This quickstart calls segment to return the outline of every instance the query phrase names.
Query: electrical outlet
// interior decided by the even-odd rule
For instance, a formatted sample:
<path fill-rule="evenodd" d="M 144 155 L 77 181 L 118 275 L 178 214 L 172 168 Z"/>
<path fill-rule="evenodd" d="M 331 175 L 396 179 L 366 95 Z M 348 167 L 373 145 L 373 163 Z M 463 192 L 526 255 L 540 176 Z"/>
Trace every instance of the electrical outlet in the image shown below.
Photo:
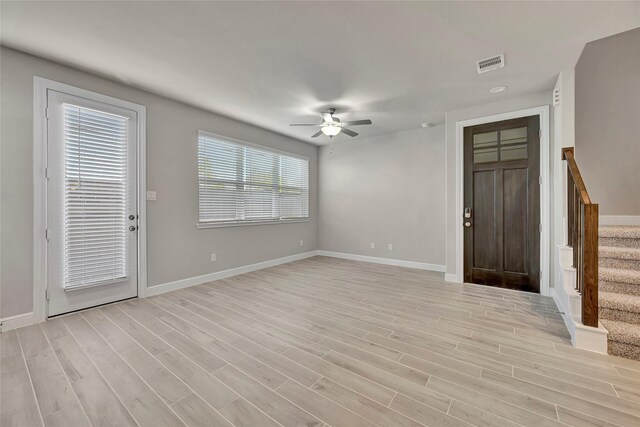
<path fill-rule="evenodd" d="M 375 243 L 373 242 L 372 241 L 370 245 L 371 249 L 374 249 L 375 247 Z"/>
<path fill-rule="evenodd" d="M 300 246 L 303 246 L 304 245 L 304 241 L 302 240 L 300 240 L 299 243 Z"/>
<path fill-rule="evenodd" d="M 392 251 L 393 247 L 394 246 L 390 243 L 389 245 L 388 243 L 388 250 L 391 251 Z"/>
<path fill-rule="evenodd" d="M 216 253 L 212 253 L 210 258 L 211 262 L 213 262 L 217 261 L 217 255 Z"/>

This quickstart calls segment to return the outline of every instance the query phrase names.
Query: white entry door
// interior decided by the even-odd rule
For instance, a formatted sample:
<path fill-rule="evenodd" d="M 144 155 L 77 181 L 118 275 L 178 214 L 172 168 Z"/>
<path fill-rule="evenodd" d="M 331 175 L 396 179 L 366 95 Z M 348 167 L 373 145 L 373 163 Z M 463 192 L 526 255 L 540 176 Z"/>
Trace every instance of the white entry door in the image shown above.
<path fill-rule="evenodd" d="M 137 258 L 137 222 L 138 210 L 136 201 L 137 189 L 137 115 L 134 111 L 54 91 L 48 89 L 47 94 L 47 177 L 47 253 L 48 315 L 52 316 L 137 296 L 138 267 Z"/>

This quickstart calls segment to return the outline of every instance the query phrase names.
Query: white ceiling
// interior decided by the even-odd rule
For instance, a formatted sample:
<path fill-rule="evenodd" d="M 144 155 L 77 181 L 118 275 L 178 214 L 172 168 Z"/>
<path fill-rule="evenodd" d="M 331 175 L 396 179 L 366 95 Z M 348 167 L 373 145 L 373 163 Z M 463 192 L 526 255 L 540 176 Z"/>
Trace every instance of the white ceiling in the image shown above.
<path fill-rule="evenodd" d="M 552 88 L 558 72 L 575 64 L 586 42 L 640 26 L 640 2 L 226 2 L 1 2 L 1 40 L 4 45 L 113 78 L 144 89 L 309 142 L 326 143 L 327 137 L 309 139 L 315 128 L 290 128 L 289 122 L 320 122 L 319 112 L 332 105 L 342 120 L 372 118 L 374 125 L 355 128 L 363 137 L 416 128 L 423 122 L 443 122 L 445 111 Z M 505 52 L 507 68 L 478 76 L 473 61 Z M 508 91 L 490 95 L 489 88 L 508 85 Z"/>

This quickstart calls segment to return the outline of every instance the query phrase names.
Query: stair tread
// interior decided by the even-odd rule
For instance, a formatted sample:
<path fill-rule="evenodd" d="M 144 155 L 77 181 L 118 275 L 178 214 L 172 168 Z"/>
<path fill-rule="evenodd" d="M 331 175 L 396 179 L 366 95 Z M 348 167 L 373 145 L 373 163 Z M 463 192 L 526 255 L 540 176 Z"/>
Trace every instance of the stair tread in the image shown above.
<path fill-rule="evenodd" d="M 599 226 L 599 237 L 621 238 L 628 239 L 640 239 L 640 226 Z"/>
<path fill-rule="evenodd" d="M 634 284 L 640 285 L 640 271 L 634 270 L 625 269 L 611 268 L 600 267 L 598 271 L 598 277 L 600 281 L 614 282 L 621 283 Z"/>
<path fill-rule="evenodd" d="M 601 246 L 599 246 L 599 257 L 604 258 L 612 258 L 628 260 L 640 260 L 640 248 L 627 247 Z"/>
<path fill-rule="evenodd" d="M 638 325 L 606 319 L 601 319 L 602 323 L 609 333 L 608 337 L 609 341 L 614 341 L 639 346 L 640 342 L 640 325 Z"/>
<path fill-rule="evenodd" d="M 632 313 L 640 313 L 640 296 L 607 292 L 599 292 L 599 303 L 600 307 L 615 310 L 624 311 Z"/>

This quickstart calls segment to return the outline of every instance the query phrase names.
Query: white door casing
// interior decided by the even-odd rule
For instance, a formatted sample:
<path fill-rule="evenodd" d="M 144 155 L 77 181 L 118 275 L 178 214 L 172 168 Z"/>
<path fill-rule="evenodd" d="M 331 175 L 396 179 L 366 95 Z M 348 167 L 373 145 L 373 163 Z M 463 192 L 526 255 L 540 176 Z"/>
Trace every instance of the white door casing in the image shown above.
<path fill-rule="evenodd" d="M 47 190 L 48 198 L 47 229 L 48 249 L 48 312 L 51 316 L 137 296 L 137 216 L 136 185 L 137 119 L 135 111 L 125 109 L 59 92 L 47 90 L 48 142 Z"/>
<path fill-rule="evenodd" d="M 147 280 L 146 275 L 146 174 L 145 149 L 146 107 L 39 77 L 34 77 L 34 243 L 33 322 L 37 323 L 53 315 L 135 296 L 146 297 Z M 73 260 L 74 255 L 68 246 L 65 254 L 65 225 L 63 214 L 65 190 L 62 182 L 64 159 L 62 118 L 64 114 L 63 103 L 87 109 L 85 113 L 95 110 L 125 118 L 127 123 L 126 142 L 126 161 L 121 159 L 126 166 L 128 187 L 126 194 L 127 204 L 115 204 L 127 210 L 124 220 L 126 228 L 137 225 L 137 230 L 120 235 L 121 242 L 126 241 L 126 265 L 126 274 L 115 275 L 112 280 L 102 280 L 98 277 L 80 280 L 67 269 L 67 278 L 76 277 L 66 283 L 75 290 L 63 289 L 65 281 L 64 258 Z M 68 201 L 77 196 L 66 191 Z M 58 137 L 57 141 L 48 141 L 49 135 Z M 129 220 L 128 215 L 138 215 L 134 220 Z M 78 228 L 69 227 L 68 231 L 77 232 Z M 83 217 L 76 215 L 71 222 Z M 79 110 L 72 110 L 72 114 L 77 114 Z M 84 234 L 84 227 L 79 230 Z"/>
<path fill-rule="evenodd" d="M 455 170 L 455 272 L 445 274 L 445 280 L 454 283 L 463 283 L 464 259 L 464 234 L 463 217 L 463 185 L 464 181 L 463 172 L 463 131 L 465 127 L 511 119 L 536 115 L 540 117 L 540 175 L 541 179 L 540 188 L 540 219 L 541 223 L 540 244 L 540 295 L 550 296 L 550 248 L 549 244 L 550 234 L 550 178 L 549 158 L 550 146 L 549 105 L 536 107 L 456 122 L 456 130 L 455 151 L 456 155 Z"/>

